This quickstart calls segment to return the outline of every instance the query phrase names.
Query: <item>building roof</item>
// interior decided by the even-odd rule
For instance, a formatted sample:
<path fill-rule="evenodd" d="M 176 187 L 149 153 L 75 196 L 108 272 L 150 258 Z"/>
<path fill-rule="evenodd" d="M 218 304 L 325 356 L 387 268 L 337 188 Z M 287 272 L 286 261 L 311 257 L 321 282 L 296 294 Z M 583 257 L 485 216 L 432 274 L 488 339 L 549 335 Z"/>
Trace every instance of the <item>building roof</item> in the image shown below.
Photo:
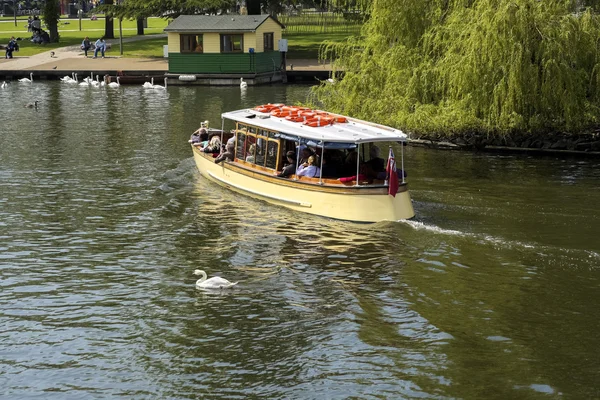
<path fill-rule="evenodd" d="M 274 117 L 268 113 L 264 113 L 251 109 L 242 109 L 221 114 L 223 118 L 260 127 L 289 136 L 297 137 L 321 142 L 350 143 L 379 142 L 390 142 L 405 141 L 407 138 L 406 134 L 399 130 L 386 126 L 352 118 L 346 117 L 348 122 L 342 123 L 337 123 L 321 127 L 311 127 L 300 123 L 289 121 L 284 118 Z"/>
<path fill-rule="evenodd" d="M 267 14 L 263 15 L 222 15 L 218 16 L 210 15 L 182 15 L 178 17 L 163 30 L 166 32 L 253 32 L 263 23 L 270 18 L 284 28 L 282 24 L 270 15 Z"/>

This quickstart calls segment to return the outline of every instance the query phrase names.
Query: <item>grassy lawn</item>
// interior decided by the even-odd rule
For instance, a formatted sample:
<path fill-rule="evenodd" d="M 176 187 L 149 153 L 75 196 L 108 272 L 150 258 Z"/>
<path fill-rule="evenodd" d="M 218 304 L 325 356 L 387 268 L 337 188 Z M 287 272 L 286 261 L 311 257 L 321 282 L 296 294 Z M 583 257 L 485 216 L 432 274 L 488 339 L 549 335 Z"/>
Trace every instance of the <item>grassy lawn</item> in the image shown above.
<path fill-rule="evenodd" d="M 60 47 L 75 45 L 80 45 L 85 36 L 89 36 L 90 40 L 94 41 L 104 34 L 104 26 L 105 22 L 103 18 L 93 21 L 87 19 L 82 19 L 82 31 L 79 31 L 79 19 L 63 19 L 59 25 L 60 42 L 43 45 L 34 44 L 28 41 L 32 34 L 25 29 L 26 19 L 18 22 L 17 28 L 13 23 L 8 23 L 4 22 L 0 23 L 0 44 L 7 44 L 11 36 L 20 37 L 24 39 L 19 41 L 20 51 L 14 55 L 21 56 L 29 56 Z M 163 30 L 167 25 L 167 21 L 160 18 L 150 18 L 148 21 L 148 28 L 144 29 L 145 34 L 149 34 L 164 33 Z M 137 35 L 137 23 L 133 20 L 123 20 L 123 38 Z M 135 49 L 142 52 L 140 56 L 147 50 L 143 44 L 138 48 L 138 42 L 124 44 L 124 50 Z M 114 28 L 115 38 L 119 35 L 118 21 L 115 21 Z M 162 45 L 156 50 L 156 56 L 162 56 Z M 118 43 L 110 52 L 118 51 Z M 167 39 L 163 39 L 164 45 Z M 152 43 L 157 39 L 152 39 Z"/>
<path fill-rule="evenodd" d="M 289 34 L 284 31 L 283 36 L 284 39 L 288 39 L 288 50 L 287 59 L 317 59 L 320 45 L 325 41 L 342 41 L 349 37 L 347 33 L 338 32 L 334 33 L 319 33 L 315 32 L 307 33 L 293 33 Z"/>
<path fill-rule="evenodd" d="M 124 43 L 124 52 L 123 57 L 139 58 L 163 58 L 163 46 L 167 44 L 167 38 L 155 38 L 151 39 L 143 40 L 128 43 Z M 119 47 L 117 43 L 110 51 L 113 55 L 119 53 Z"/>

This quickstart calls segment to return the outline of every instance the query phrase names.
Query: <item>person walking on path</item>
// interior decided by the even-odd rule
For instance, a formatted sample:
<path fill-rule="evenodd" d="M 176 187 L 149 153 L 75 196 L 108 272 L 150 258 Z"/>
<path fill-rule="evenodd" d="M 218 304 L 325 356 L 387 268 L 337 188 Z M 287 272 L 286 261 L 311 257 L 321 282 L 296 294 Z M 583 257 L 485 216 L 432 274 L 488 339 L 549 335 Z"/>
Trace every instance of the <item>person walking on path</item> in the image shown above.
<path fill-rule="evenodd" d="M 6 53 L 5 58 L 8 59 L 12 59 L 13 57 L 13 51 L 17 51 L 20 49 L 19 48 L 14 36 L 12 36 L 6 48 Z"/>
<path fill-rule="evenodd" d="M 105 56 L 105 48 L 106 44 L 104 38 L 105 37 L 102 37 L 96 41 L 95 44 L 94 59 L 97 58 L 97 55 L 100 50 L 103 59 Z"/>
<path fill-rule="evenodd" d="M 81 49 L 84 50 L 85 55 L 86 59 L 88 56 L 88 52 L 91 47 L 91 43 L 88 36 L 86 36 L 82 42 Z"/>

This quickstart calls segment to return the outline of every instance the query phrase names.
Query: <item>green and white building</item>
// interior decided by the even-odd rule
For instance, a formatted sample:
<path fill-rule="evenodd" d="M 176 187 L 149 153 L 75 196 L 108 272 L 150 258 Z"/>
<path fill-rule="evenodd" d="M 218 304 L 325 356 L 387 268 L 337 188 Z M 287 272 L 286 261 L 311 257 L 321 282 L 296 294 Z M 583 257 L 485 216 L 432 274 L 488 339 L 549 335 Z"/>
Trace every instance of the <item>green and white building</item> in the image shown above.
<path fill-rule="evenodd" d="M 279 50 L 279 44 L 284 26 L 270 15 L 224 15 L 220 16 L 198 15 L 182 15 L 175 19 L 165 30 L 168 36 L 169 79 L 178 77 L 182 81 L 210 84 L 230 84 L 239 83 L 239 78 L 243 77 L 251 84 L 280 81 L 283 73 L 282 66 L 282 56 Z"/>

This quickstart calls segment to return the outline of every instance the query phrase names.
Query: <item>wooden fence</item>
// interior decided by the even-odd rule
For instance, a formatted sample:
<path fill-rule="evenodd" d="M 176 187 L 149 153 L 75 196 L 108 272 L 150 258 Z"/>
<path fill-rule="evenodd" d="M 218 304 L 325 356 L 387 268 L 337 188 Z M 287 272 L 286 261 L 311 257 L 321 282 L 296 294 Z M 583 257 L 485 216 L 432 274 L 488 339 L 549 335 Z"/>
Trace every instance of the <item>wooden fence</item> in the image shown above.
<path fill-rule="evenodd" d="M 350 11 L 346 12 L 330 12 L 308 11 L 304 11 L 292 14 L 284 13 L 277 16 L 278 20 L 285 26 L 288 33 L 343 33 L 354 34 L 359 32 L 364 22 L 365 15 L 359 12 Z"/>

